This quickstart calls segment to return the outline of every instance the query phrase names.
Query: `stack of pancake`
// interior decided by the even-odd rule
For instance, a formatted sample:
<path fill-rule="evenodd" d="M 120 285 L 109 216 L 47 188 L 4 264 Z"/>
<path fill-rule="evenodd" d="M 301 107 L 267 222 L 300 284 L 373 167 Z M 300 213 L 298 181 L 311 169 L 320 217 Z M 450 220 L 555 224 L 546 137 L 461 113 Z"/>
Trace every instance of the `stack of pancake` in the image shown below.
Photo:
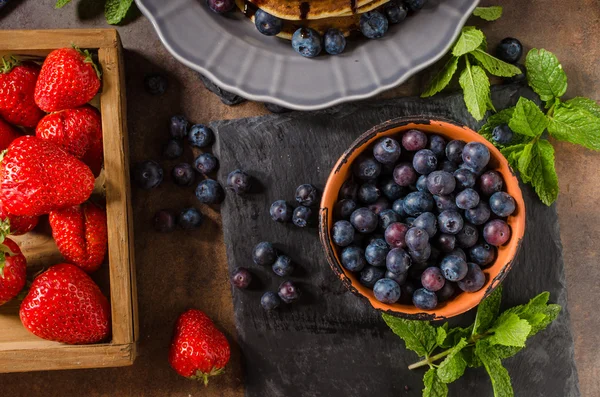
<path fill-rule="evenodd" d="M 290 40 L 293 34 L 298 28 L 305 27 L 311 28 L 322 34 L 330 28 L 337 28 L 347 36 L 359 27 L 360 14 L 370 11 L 390 1 L 388 0 L 235 0 L 238 7 L 246 16 L 254 20 L 254 14 L 259 8 L 264 11 L 283 20 L 283 30 L 276 36 Z"/>

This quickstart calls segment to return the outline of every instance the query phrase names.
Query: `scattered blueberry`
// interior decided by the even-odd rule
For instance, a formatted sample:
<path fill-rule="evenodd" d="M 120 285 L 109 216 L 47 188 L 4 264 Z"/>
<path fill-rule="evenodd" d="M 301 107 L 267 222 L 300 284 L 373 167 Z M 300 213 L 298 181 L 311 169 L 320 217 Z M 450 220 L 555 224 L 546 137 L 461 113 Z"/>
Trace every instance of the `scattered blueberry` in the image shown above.
<path fill-rule="evenodd" d="M 486 223 L 483 229 L 483 236 L 485 241 L 489 244 L 497 247 L 501 246 L 505 244 L 509 241 L 511 236 L 511 232 L 510 228 L 506 222 L 500 219 L 496 219 L 490 221 Z"/>
<path fill-rule="evenodd" d="M 341 255 L 341 260 L 342 264 L 347 270 L 355 272 L 361 271 L 365 266 L 367 262 L 366 261 L 363 249 L 357 246 L 350 246 L 343 249 Z"/>
<path fill-rule="evenodd" d="M 181 115 L 176 115 L 178 116 L 173 116 L 170 120 L 170 136 L 175 139 L 184 139 L 188 133 L 188 129 L 189 123 L 186 117 Z"/>
<path fill-rule="evenodd" d="M 262 34 L 268 36 L 274 36 L 280 33 L 283 27 L 283 21 L 279 18 L 272 15 L 258 8 L 255 13 L 254 17 L 255 25 L 258 31 Z"/>
<path fill-rule="evenodd" d="M 206 175 L 212 173 L 216 171 L 218 167 L 218 160 L 215 156 L 210 153 L 203 153 L 196 157 L 194 163 L 195 169 L 202 174 Z"/>
<path fill-rule="evenodd" d="M 445 148 L 446 156 L 449 160 L 457 164 L 462 162 L 462 152 L 467 142 L 460 140 L 453 140 L 448 143 Z"/>
<path fill-rule="evenodd" d="M 401 293 L 400 287 L 397 282 L 391 279 L 387 278 L 382 278 L 376 282 L 373 288 L 374 295 L 376 299 L 383 303 L 390 304 L 396 303 L 400 299 Z"/>
<path fill-rule="evenodd" d="M 451 173 L 444 171 L 432 171 L 427 177 L 427 188 L 430 193 L 434 195 L 446 195 L 452 193 L 455 189 L 456 185 L 456 181 L 454 177 Z"/>
<path fill-rule="evenodd" d="M 266 291 L 261 298 L 261 305 L 265 310 L 269 311 L 277 309 L 281 304 L 281 300 L 279 296 L 275 293 L 271 291 Z"/>
<path fill-rule="evenodd" d="M 252 280 L 252 275 L 249 270 L 243 267 L 238 267 L 240 268 L 235 269 L 231 277 L 231 282 L 236 288 L 241 289 L 247 289 L 250 284 Z"/>
<path fill-rule="evenodd" d="M 144 87 L 147 93 L 154 96 L 163 95 L 166 91 L 168 87 L 168 82 L 167 78 L 163 75 L 159 74 L 153 74 L 147 75 L 144 79 Z"/>
<path fill-rule="evenodd" d="M 402 137 L 402 145 L 407 151 L 411 151 L 415 152 L 426 148 L 428 140 L 426 134 L 418 130 L 408 130 Z"/>
<path fill-rule="evenodd" d="M 194 169 L 190 164 L 186 163 L 180 163 L 173 168 L 172 172 L 172 176 L 173 180 L 177 185 L 182 186 L 190 186 L 193 184 L 195 177 Z"/>
<path fill-rule="evenodd" d="M 362 180 L 371 180 L 375 179 L 380 175 L 381 171 L 381 164 L 372 157 L 362 156 L 357 159 L 353 165 L 353 169 L 355 176 Z"/>
<path fill-rule="evenodd" d="M 456 235 L 463 227 L 464 222 L 462 217 L 459 212 L 452 210 L 446 210 L 439 214 L 438 219 L 439 230 L 443 233 Z"/>
<path fill-rule="evenodd" d="M 154 227 L 156 231 L 163 233 L 169 233 L 174 231 L 176 226 L 176 218 L 174 213 L 170 210 L 166 209 L 161 210 L 157 211 L 154 217 Z"/>
<path fill-rule="evenodd" d="M 436 235 L 437 231 L 437 217 L 431 212 L 424 212 L 416 218 L 413 222 L 413 227 L 418 228 L 425 230 L 430 238 Z"/>
<path fill-rule="evenodd" d="M 406 248 L 406 243 L 405 238 L 406 234 L 409 229 L 409 226 L 403 223 L 397 222 L 389 225 L 386 229 L 384 234 L 385 236 L 385 240 L 391 248 Z"/>
<path fill-rule="evenodd" d="M 469 250 L 469 257 L 471 261 L 475 263 L 481 267 L 484 267 L 494 262 L 496 255 L 497 251 L 495 247 L 491 245 L 484 243 L 473 245 Z"/>
<path fill-rule="evenodd" d="M 233 171 L 228 175 L 227 180 L 227 187 L 232 190 L 239 195 L 243 194 L 248 193 L 252 186 L 252 178 L 248 174 L 243 171 L 238 169 Z"/>
<path fill-rule="evenodd" d="M 432 310 L 436 308 L 438 303 L 437 295 L 435 293 L 423 288 L 415 290 L 412 296 L 412 300 L 415 307 L 422 310 Z"/>
<path fill-rule="evenodd" d="M 159 186 L 163 179 L 163 170 L 159 164 L 153 161 L 149 160 L 140 163 L 135 166 L 133 173 L 133 178 L 135 182 L 140 188 L 148 190 Z"/>
<path fill-rule="evenodd" d="M 431 212 L 434 206 L 434 202 L 433 198 L 430 194 L 423 192 L 417 192 L 410 192 L 404 199 L 403 204 L 404 211 L 409 215 L 413 216 L 417 216 L 425 212 Z"/>
<path fill-rule="evenodd" d="M 377 266 L 381 267 L 386 265 L 386 258 L 389 251 L 389 248 L 385 240 L 379 238 L 372 241 L 368 245 L 365 250 L 365 256 L 366 260 L 369 264 L 373 266 Z"/>
<path fill-rule="evenodd" d="M 473 263 L 468 263 L 468 271 L 466 276 L 461 280 L 457 282 L 458 287 L 462 290 L 466 292 L 475 292 L 480 290 L 484 285 L 486 281 L 486 276 L 478 265 Z"/>
<path fill-rule="evenodd" d="M 282 255 L 278 256 L 275 262 L 272 266 L 272 269 L 275 274 L 281 277 L 285 277 L 290 276 L 293 272 L 295 267 L 291 259 L 288 256 Z"/>
<path fill-rule="evenodd" d="M 496 49 L 496 54 L 498 58 L 506 62 L 511 63 L 515 63 L 519 61 L 522 56 L 523 52 L 523 47 L 519 40 L 509 37 L 502 40 L 498 45 Z"/>
<path fill-rule="evenodd" d="M 418 176 L 415 170 L 410 163 L 399 163 L 395 168 L 393 172 L 393 176 L 395 183 L 401 186 L 405 187 L 409 186 L 413 184 L 417 181 Z"/>
<path fill-rule="evenodd" d="M 180 213 L 178 217 L 177 222 L 180 227 L 185 230 L 190 230 L 194 229 L 198 227 L 202 224 L 203 220 L 203 215 L 195 208 L 194 207 L 183 209 Z"/>
<path fill-rule="evenodd" d="M 499 125 L 494 128 L 492 132 L 492 139 L 497 143 L 503 145 L 509 145 L 512 141 L 514 134 L 508 125 L 504 124 L 503 125 Z"/>
<path fill-rule="evenodd" d="M 300 289 L 291 281 L 285 281 L 279 286 L 278 293 L 279 296 L 284 302 L 289 304 L 295 302 L 300 299 L 301 293 Z"/>
<path fill-rule="evenodd" d="M 370 204 L 375 202 L 381 195 L 381 191 L 374 183 L 368 182 L 363 184 L 359 187 L 358 194 L 358 199 L 360 203 L 365 204 Z"/>
<path fill-rule="evenodd" d="M 207 0 L 207 3 L 210 9 L 215 12 L 220 14 L 228 12 L 232 10 L 235 6 L 235 1 L 233 0 Z"/>
<path fill-rule="evenodd" d="M 374 212 L 367 208 L 360 208 L 351 213 L 350 221 L 355 228 L 361 233 L 372 233 L 377 228 L 379 221 L 378 216 Z"/>
<path fill-rule="evenodd" d="M 163 150 L 163 154 L 165 158 L 170 159 L 177 159 L 182 155 L 184 151 L 184 147 L 182 141 L 179 139 L 169 139 Z"/>
<path fill-rule="evenodd" d="M 332 238 L 335 244 L 341 247 L 345 247 L 349 245 L 354 241 L 355 229 L 349 221 L 344 220 L 340 220 L 335 223 L 332 230 Z"/>
<path fill-rule="evenodd" d="M 408 253 L 404 249 L 398 248 L 394 248 L 388 252 L 386 259 L 386 268 L 391 272 L 397 274 L 402 274 L 407 272 L 411 265 L 411 259 Z"/>
<path fill-rule="evenodd" d="M 349 219 L 352 213 L 356 210 L 357 206 L 356 202 L 350 199 L 342 199 L 336 203 L 334 210 L 334 216 L 339 219 Z"/>
<path fill-rule="evenodd" d="M 469 223 L 465 223 L 462 229 L 456 235 L 456 240 L 458 245 L 462 248 L 469 248 L 476 244 L 479 238 L 479 231 L 474 225 Z"/>
<path fill-rule="evenodd" d="M 302 206 L 298 206 L 293 212 L 292 220 L 293 224 L 299 227 L 303 228 L 312 225 L 312 209 L 308 207 Z"/>
<path fill-rule="evenodd" d="M 344 50 L 346 46 L 346 39 L 343 33 L 337 29 L 331 28 L 326 31 L 324 38 L 324 47 L 326 52 L 331 55 L 337 55 L 341 54 Z"/>
<path fill-rule="evenodd" d="M 377 141 L 373 149 L 373 154 L 376 160 L 383 164 L 393 164 L 397 162 L 400 157 L 401 153 L 401 147 L 398 141 L 388 137 L 382 138 Z"/>
<path fill-rule="evenodd" d="M 253 262 L 258 265 L 263 266 L 272 266 L 275 262 L 277 258 L 277 252 L 274 246 L 269 242 L 260 242 L 254 247 L 252 255 Z"/>
<path fill-rule="evenodd" d="M 479 188 L 482 193 L 487 196 L 491 196 L 493 194 L 502 190 L 503 186 L 503 179 L 500 173 L 492 170 L 493 171 L 488 171 L 481 175 L 479 179 Z"/>
<path fill-rule="evenodd" d="M 304 184 L 299 186 L 296 190 L 296 200 L 300 205 L 307 206 L 312 206 L 317 204 L 319 195 L 318 190 L 316 187 L 310 184 Z"/>
<path fill-rule="evenodd" d="M 361 271 L 359 280 L 361 284 L 368 288 L 373 288 L 377 281 L 383 278 L 385 274 L 385 270 L 382 268 L 368 265 Z"/>
<path fill-rule="evenodd" d="M 208 127 L 204 125 L 200 124 L 196 124 L 191 127 L 188 136 L 188 140 L 191 145 L 201 148 L 209 147 L 215 140 L 214 136 L 214 132 Z"/>
<path fill-rule="evenodd" d="M 508 217 L 514 212 L 516 208 L 516 204 L 514 198 L 508 194 L 504 192 L 495 192 L 490 198 L 489 202 L 489 206 L 493 213 L 501 217 Z"/>
<path fill-rule="evenodd" d="M 321 38 L 320 34 L 316 31 L 310 28 L 301 27 L 295 31 L 292 37 L 292 45 L 293 49 L 301 55 L 305 57 L 316 57 L 321 53 L 322 49 Z"/>
<path fill-rule="evenodd" d="M 489 206 L 484 202 L 480 202 L 477 206 L 471 209 L 465 210 L 465 216 L 466 220 L 475 225 L 479 226 L 485 224 L 489 219 L 491 214 Z"/>
<path fill-rule="evenodd" d="M 474 208 L 479 204 L 480 200 L 479 194 L 475 190 L 471 188 L 467 188 L 456 195 L 456 203 L 457 207 L 461 209 L 466 210 Z"/>
<path fill-rule="evenodd" d="M 490 153 L 488 148 L 484 144 L 477 142 L 470 142 L 463 148 L 462 157 L 464 164 L 471 168 L 477 173 L 481 172 L 488 164 L 490 157 Z"/>
<path fill-rule="evenodd" d="M 282 223 L 289 222 L 292 220 L 293 212 L 294 208 L 284 200 L 278 200 L 273 202 L 270 208 L 270 216 L 274 221 Z"/>
<path fill-rule="evenodd" d="M 205 204 L 218 204 L 222 202 L 224 198 L 224 192 L 221 186 L 217 181 L 211 179 L 207 179 L 200 182 L 195 190 L 195 194 L 199 201 Z"/>
<path fill-rule="evenodd" d="M 403 4 L 398 4 L 395 2 L 391 2 L 384 8 L 384 12 L 389 22 L 389 23 L 396 24 L 401 22 L 406 19 L 408 12 L 407 7 Z"/>
<path fill-rule="evenodd" d="M 388 20 L 381 12 L 377 11 L 369 11 L 361 15 L 359 25 L 360 25 L 360 29 L 364 36 L 370 39 L 376 39 L 380 38 L 384 36 L 388 29 Z"/>

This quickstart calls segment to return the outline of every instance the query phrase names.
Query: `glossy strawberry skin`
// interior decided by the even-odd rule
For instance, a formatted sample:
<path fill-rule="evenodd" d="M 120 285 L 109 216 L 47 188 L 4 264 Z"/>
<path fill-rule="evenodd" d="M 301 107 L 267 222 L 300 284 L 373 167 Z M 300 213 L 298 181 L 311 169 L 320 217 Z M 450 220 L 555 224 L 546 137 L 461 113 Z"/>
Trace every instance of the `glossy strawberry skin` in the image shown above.
<path fill-rule="evenodd" d="M 22 254 L 17 244 L 8 238 L 5 238 L 2 244 L 15 254 L 11 256 L 7 253 L 0 252 L 0 254 L 5 254 L 5 262 L 0 265 L 1 270 L 0 273 L 0 306 L 4 304 L 17 296 L 26 284 L 26 259 Z"/>
<path fill-rule="evenodd" d="M 44 116 L 43 112 L 36 104 L 34 100 L 34 95 L 36 83 L 40 70 L 39 66 L 33 63 L 26 62 L 16 66 L 6 73 L 0 73 L 0 116 L 9 123 L 26 127 L 35 127 L 40 119 Z"/>
<path fill-rule="evenodd" d="M 95 179 L 89 167 L 61 148 L 51 143 L 32 136 L 22 136 L 12 142 L 0 164 L 0 199 L 8 212 L 14 215 L 25 215 L 34 216 L 46 214 L 52 211 L 80 204 L 87 200 L 92 193 Z"/>
<path fill-rule="evenodd" d="M 27 295 L 20 306 L 20 318 L 25 328 L 37 336 L 44 339 L 69 344 L 87 344 L 96 343 L 107 339 L 110 333 L 110 309 L 109 302 L 94 282 L 84 271 L 73 265 L 65 263 L 53 266 L 34 280 Z"/>
<path fill-rule="evenodd" d="M 70 153 L 87 164 L 95 175 L 99 175 L 102 166 L 103 156 L 102 123 L 99 112 L 91 106 L 84 106 L 79 108 L 66 110 L 46 115 L 38 124 L 36 130 L 36 136 L 41 139 L 47 140 L 65 148 Z"/>
<path fill-rule="evenodd" d="M 230 355 L 230 346 L 224 334 L 218 330 L 208 316 L 199 310 L 191 309 L 181 315 L 177 321 L 169 355 L 169 363 L 177 373 L 185 377 L 201 380 L 206 384 L 209 376 L 218 375 L 229 361 Z"/>
<path fill-rule="evenodd" d="M 107 219 L 105 210 L 90 202 L 81 205 L 50 212 L 49 219 L 53 237 L 60 252 L 68 262 L 72 263 L 89 273 L 96 271 L 102 264 L 106 254 L 108 237 L 107 224 Z"/>
<path fill-rule="evenodd" d="M 14 140 L 20 136 L 15 128 L 14 128 L 6 122 L 0 118 L 0 150 L 6 149 Z"/>
<path fill-rule="evenodd" d="M 39 216 L 18 216 L 10 214 L 5 208 L 0 200 L 0 220 L 8 219 L 10 223 L 10 235 L 22 235 L 34 229 L 37 225 L 39 220 Z"/>
<path fill-rule="evenodd" d="M 73 48 L 63 48 L 52 51 L 45 59 L 35 88 L 35 102 L 39 108 L 47 112 L 52 112 L 79 107 L 90 101 L 97 93 L 100 87 L 100 80 L 90 58 Z"/>

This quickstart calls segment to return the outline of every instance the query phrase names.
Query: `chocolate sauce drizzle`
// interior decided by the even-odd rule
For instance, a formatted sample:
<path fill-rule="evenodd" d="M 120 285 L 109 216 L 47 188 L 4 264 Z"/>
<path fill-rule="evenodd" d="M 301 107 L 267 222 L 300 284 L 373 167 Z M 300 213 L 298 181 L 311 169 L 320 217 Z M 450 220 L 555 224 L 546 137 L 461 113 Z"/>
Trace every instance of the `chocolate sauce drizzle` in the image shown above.
<path fill-rule="evenodd" d="M 310 10 L 310 3 L 308 2 L 302 2 L 299 7 L 300 13 L 300 19 L 303 20 L 307 19 L 308 14 Z M 356 0 L 351 0 L 354 1 Z"/>

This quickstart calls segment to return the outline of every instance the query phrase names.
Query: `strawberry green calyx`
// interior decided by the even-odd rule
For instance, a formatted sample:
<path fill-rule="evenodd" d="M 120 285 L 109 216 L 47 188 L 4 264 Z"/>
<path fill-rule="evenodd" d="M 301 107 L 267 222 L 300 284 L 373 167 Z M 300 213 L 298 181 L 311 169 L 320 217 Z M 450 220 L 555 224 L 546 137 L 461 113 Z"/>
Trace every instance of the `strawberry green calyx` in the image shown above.
<path fill-rule="evenodd" d="M 87 63 L 91 65 L 95 71 L 99 79 L 101 79 L 102 73 L 98 66 L 93 60 L 92 54 L 86 49 L 87 50 L 81 50 L 77 45 L 73 44 L 71 46 L 83 56 L 85 57 L 84 62 L 85 63 Z"/>
<path fill-rule="evenodd" d="M 209 378 L 212 376 L 217 376 L 223 373 L 224 372 L 224 368 L 217 368 L 213 367 L 210 372 L 206 373 L 199 370 L 197 370 L 196 374 L 191 376 L 190 379 L 192 379 L 202 381 L 205 387 L 208 385 Z"/>
<path fill-rule="evenodd" d="M 17 66 L 21 63 L 18 59 L 13 56 L 4 56 L 6 57 L 2 57 L 2 65 L 0 65 L 0 73 L 5 74 L 10 72 L 13 68 Z"/>
<path fill-rule="evenodd" d="M 7 219 L 0 220 L 0 245 L 4 242 L 6 235 L 7 237 L 10 233 L 10 222 L 9 218 L 5 218 Z M 8 249 L 9 248 L 3 245 L 0 248 L 0 250 L 4 247 Z"/>

